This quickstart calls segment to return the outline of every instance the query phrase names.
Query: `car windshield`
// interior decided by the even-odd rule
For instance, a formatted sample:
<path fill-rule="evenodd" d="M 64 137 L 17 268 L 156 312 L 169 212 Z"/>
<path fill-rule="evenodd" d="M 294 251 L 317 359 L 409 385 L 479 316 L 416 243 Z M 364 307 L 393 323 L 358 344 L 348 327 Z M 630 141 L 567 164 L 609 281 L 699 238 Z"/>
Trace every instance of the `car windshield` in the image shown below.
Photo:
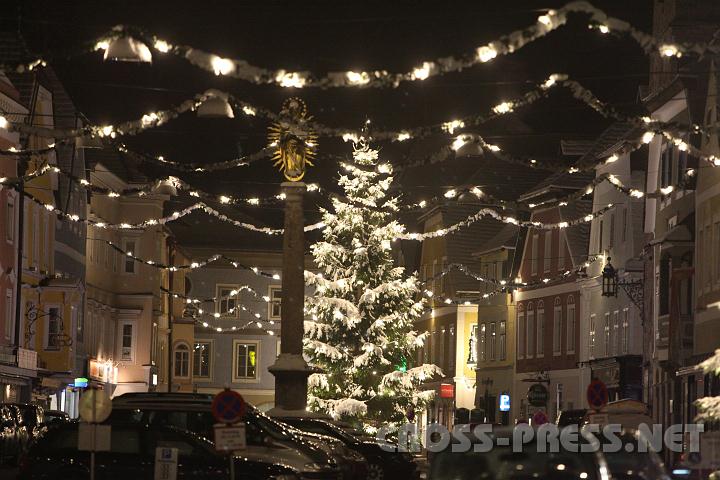
<path fill-rule="evenodd" d="M 254 417 L 261 429 L 272 436 L 277 439 L 286 440 L 292 439 L 292 434 L 287 425 L 276 421 L 268 417 L 258 410 L 248 411 L 248 416 Z"/>
<path fill-rule="evenodd" d="M 457 452 L 445 451 L 439 453 L 433 458 L 430 477 L 431 480 L 474 480 L 480 478 L 487 480 L 524 480 L 547 479 L 568 480 L 573 479 L 600 480 L 594 454 L 590 453 L 575 453 L 563 451 L 556 453 L 544 453 L 536 451 L 535 445 L 526 445 L 522 452 L 513 452 L 511 447 L 495 447 L 488 452 L 476 452 L 471 449 L 467 452 Z"/>
<path fill-rule="evenodd" d="M 636 438 L 634 434 L 624 434 L 618 436 L 621 443 L 621 448 L 610 449 L 606 448 L 603 449 L 605 458 L 609 468 L 614 478 L 638 478 L 659 479 L 663 478 L 666 474 L 664 466 L 658 454 L 650 448 L 646 441 Z M 597 436 L 604 446 L 609 445 L 609 440 L 601 435 Z M 639 447 L 639 442 L 643 442 L 646 446 L 641 450 Z M 632 448 L 628 447 L 630 444 Z"/>

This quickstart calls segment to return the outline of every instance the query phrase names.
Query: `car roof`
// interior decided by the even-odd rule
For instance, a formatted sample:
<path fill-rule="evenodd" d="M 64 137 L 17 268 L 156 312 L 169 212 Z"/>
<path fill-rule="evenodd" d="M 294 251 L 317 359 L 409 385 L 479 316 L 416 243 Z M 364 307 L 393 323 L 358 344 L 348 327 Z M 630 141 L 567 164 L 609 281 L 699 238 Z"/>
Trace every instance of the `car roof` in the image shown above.
<path fill-rule="evenodd" d="M 113 398 L 112 401 L 113 408 L 119 407 L 136 408 L 151 407 L 155 409 L 174 409 L 180 407 L 187 409 L 205 410 L 209 410 L 213 400 L 213 396 L 209 394 L 185 393 L 142 392 L 135 392 L 124 394 Z"/>

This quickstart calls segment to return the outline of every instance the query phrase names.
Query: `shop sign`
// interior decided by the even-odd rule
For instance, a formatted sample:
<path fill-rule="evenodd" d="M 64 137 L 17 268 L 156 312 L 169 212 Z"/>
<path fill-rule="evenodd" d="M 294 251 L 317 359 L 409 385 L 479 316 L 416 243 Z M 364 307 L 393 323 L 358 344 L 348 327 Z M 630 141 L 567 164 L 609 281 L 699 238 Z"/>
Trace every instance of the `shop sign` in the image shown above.
<path fill-rule="evenodd" d="M 454 398 L 454 384 L 441 384 L 440 386 L 440 390 L 439 394 L 440 398 Z"/>
<path fill-rule="evenodd" d="M 528 390 L 527 395 L 528 403 L 532 406 L 538 407 L 547 405 L 548 397 L 548 391 L 546 387 L 539 383 L 537 384 L 533 384 Z"/>

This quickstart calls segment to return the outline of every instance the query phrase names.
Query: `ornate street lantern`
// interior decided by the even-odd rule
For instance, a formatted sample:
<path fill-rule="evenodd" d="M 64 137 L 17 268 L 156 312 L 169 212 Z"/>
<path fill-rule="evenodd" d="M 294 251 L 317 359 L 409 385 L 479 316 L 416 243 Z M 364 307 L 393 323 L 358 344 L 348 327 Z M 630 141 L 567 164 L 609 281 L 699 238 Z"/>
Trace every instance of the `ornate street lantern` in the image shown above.
<path fill-rule="evenodd" d="M 618 286 L 617 277 L 617 272 L 614 268 L 610 262 L 611 258 L 608 256 L 607 261 L 602 271 L 602 296 L 611 297 L 617 297 Z"/>

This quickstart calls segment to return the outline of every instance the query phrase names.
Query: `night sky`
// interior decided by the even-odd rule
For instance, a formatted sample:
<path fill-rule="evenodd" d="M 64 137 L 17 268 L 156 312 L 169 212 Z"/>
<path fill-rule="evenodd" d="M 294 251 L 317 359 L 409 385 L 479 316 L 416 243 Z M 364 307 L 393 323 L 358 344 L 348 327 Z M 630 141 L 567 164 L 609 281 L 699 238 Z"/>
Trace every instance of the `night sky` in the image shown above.
<path fill-rule="evenodd" d="M 185 44 L 264 67 L 319 72 L 354 69 L 407 71 L 425 60 L 469 52 L 505 33 L 532 24 L 546 9 L 564 5 L 563 1 L 445 2 L 396 1 L 374 2 L 246 2 L 161 2 L 157 1 L 93 2 L 47 0 L 11 3 L 2 9 L 2 28 L 19 30 L 33 52 L 56 59 L 52 64 L 80 110 L 94 123 L 103 124 L 135 119 L 152 110 L 167 108 L 211 87 L 229 91 L 248 102 L 277 111 L 288 96 L 300 96 L 320 123 L 357 129 L 367 117 L 376 127 L 398 129 L 441 122 L 452 118 L 486 112 L 492 106 L 526 92 L 553 72 L 565 72 L 622 111 L 635 109 L 639 87 L 647 83 L 649 61 L 632 40 L 589 31 L 582 21 L 576 21 L 515 53 L 463 71 L 403 85 L 395 89 L 289 89 L 251 84 L 237 79 L 216 77 L 176 57 L 155 55 L 152 66 L 115 62 L 102 63 L 101 52 L 63 59 L 63 52 L 92 41 L 117 23 L 140 27 L 174 44 Z M 266 144 L 267 123 L 260 118 L 203 119 L 187 113 L 179 119 L 126 140 L 130 147 L 181 161 L 214 162 L 256 152 Z M 611 123 L 558 90 L 549 97 L 500 121 L 487 124 L 475 130 L 507 152 L 549 158 L 558 157 L 560 139 L 593 138 Z M 469 178 L 482 186 L 484 176 L 492 179 L 496 192 L 503 192 L 498 173 L 506 173 L 505 182 L 522 182 L 522 170 L 475 158 L 454 161 L 401 174 L 396 185 L 408 201 L 428 197 Z M 276 194 L 281 178 L 268 161 L 210 176 L 177 175 L 209 191 L 240 196 Z M 653 8 L 649 0 L 595 1 L 593 5 L 649 33 Z M 321 138 L 318 165 L 305 179 L 332 189 L 337 179 L 337 160 L 322 157 L 324 152 L 349 157 L 352 147 L 338 139 Z M 398 163 L 427 154 L 443 145 L 444 138 L 393 145 L 380 144 L 383 159 Z M 279 227 L 281 220 L 278 209 L 248 209 L 242 211 L 259 222 Z M 209 244 L 218 240 L 190 234 L 191 226 L 207 224 L 206 217 L 194 216 L 184 226 L 188 242 Z M 316 205 L 325 203 L 317 197 L 308 200 L 308 223 L 316 218 Z M 151 179 L 172 173 L 142 166 Z M 177 226 L 181 237 L 184 225 Z"/>

